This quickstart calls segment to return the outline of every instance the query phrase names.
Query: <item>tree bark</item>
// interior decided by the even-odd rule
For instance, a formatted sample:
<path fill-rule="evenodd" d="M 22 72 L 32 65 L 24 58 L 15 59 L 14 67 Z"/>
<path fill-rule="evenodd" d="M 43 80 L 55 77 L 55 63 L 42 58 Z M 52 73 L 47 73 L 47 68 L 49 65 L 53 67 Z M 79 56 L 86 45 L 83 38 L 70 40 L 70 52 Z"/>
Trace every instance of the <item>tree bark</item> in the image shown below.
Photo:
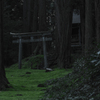
<path fill-rule="evenodd" d="M 38 0 L 33 0 L 32 3 L 32 13 L 31 11 L 32 19 L 32 24 L 31 28 L 32 32 L 37 32 L 38 30 Z M 32 55 L 34 53 L 35 56 L 36 54 L 36 52 L 35 52 L 37 45 L 37 43 L 31 43 L 32 48 L 31 49 Z"/>
<path fill-rule="evenodd" d="M 84 49 L 85 51 L 85 0 L 81 0 L 80 13 L 81 24 L 81 28 L 82 38 L 82 53 L 84 56 L 85 52 Z"/>
<path fill-rule="evenodd" d="M 23 32 L 27 32 L 31 31 L 31 22 L 32 24 L 31 16 L 32 8 L 31 10 L 32 0 L 24 0 L 23 9 Z"/>
<path fill-rule="evenodd" d="M 58 66 L 58 67 L 63 68 L 69 68 L 71 63 L 71 38 L 72 22 L 72 0 L 55 0 L 56 14 L 56 35 L 55 33 L 56 41 L 56 48 L 58 56 L 57 62 Z"/>
<path fill-rule="evenodd" d="M 32 10 L 33 8 L 31 15 L 32 13 L 32 20 L 33 18 L 32 23 L 32 32 L 36 32 L 38 29 L 38 0 L 34 0 L 32 4 L 33 5 Z"/>
<path fill-rule="evenodd" d="M 47 31 L 46 22 L 46 0 L 38 0 L 38 31 Z M 37 43 L 37 46 L 35 52 L 37 52 L 39 54 L 43 54 L 43 49 L 42 51 L 43 46 L 42 48 L 42 42 L 38 42 L 40 43 Z"/>
<path fill-rule="evenodd" d="M 39 10 L 39 14 L 38 12 L 39 16 L 39 31 L 46 31 L 47 29 L 46 25 L 47 27 L 46 22 L 46 0 L 38 0 L 39 2 L 38 1 Z"/>
<path fill-rule="evenodd" d="M 2 14 L 3 16 L 2 10 L 3 12 L 2 7 L 2 0 L 0 0 L 0 90 L 2 90 L 8 87 L 9 82 L 8 81 L 5 74 L 4 63 L 4 59 L 3 58 L 4 54 L 3 50 L 4 52 L 3 47 L 3 19 Z"/>
<path fill-rule="evenodd" d="M 93 38 L 94 32 L 94 22 L 93 9 L 93 0 L 85 0 L 85 55 L 88 55 L 91 51 L 93 48 L 93 42 L 94 36 Z"/>
<path fill-rule="evenodd" d="M 34 0 L 24 0 L 23 7 L 23 32 L 31 32 L 32 30 L 32 17 L 33 9 L 32 8 Z M 31 53 L 31 48 L 30 44 L 32 43 L 26 43 L 24 44 L 23 45 L 23 56 L 26 57 L 30 55 Z"/>
<path fill-rule="evenodd" d="M 95 0 L 95 11 L 96 19 L 95 17 L 96 21 L 96 34 L 97 44 L 99 44 L 100 46 L 100 1 L 99 0 Z"/>

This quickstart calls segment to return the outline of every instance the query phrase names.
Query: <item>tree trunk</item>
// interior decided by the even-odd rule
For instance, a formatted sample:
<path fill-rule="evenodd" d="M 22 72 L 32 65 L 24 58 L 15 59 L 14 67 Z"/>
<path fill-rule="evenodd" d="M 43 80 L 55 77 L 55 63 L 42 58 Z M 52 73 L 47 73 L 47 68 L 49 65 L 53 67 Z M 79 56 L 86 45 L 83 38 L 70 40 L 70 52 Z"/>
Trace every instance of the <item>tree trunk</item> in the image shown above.
<path fill-rule="evenodd" d="M 32 3 L 33 7 L 32 5 L 32 14 L 31 12 L 32 18 L 32 24 L 31 28 L 33 29 L 31 29 L 33 33 L 34 32 L 37 32 L 38 30 L 38 0 L 33 0 Z M 32 49 L 31 47 L 32 52 L 31 50 L 32 54 L 34 53 L 35 56 L 36 53 L 35 52 L 37 45 L 37 43 L 32 43 L 34 42 L 31 43 Z"/>
<path fill-rule="evenodd" d="M 93 48 L 93 42 L 94 36 L 93 38 L 94 32 L 94 28 L 95 30 L 94 26 L 94 22 L 93 9 L 93 0 L 85 0 L 85 55 L 86 55 L 90 53 L 91 53 L 91 51 Z"/>
<path fill-rule="evenodd" d="M 39 31 L 46 31 L 47 30 L 46 23 L 46 0 L 38 0 L 39 12 Z"/>
<path fill-rule="evenodd" d="M 27 32 L 31 31 L 31 22 L 32 24 L 31 16 L 32 8 L 31 10 L 32 0 L 24 0 L 23 9 L 23 32 Z"/>
<path fill-rule="evenodd" d="M 32 20 L 33 18 L 32 23 L 32 32 L 36 32 L 38 29 L 38 0 L 34 0 L 32 4 L 33 5 L 32 10 L 33 8 L 31 15 L 32 13 Z"/>
<path fill-rule="evenodd" d="M 38 24 L 39 28 L 38 26 L 38 31 L 46 31 L 47 30 L 46 25 L 46 0 L 38 0 Z M 42 42 L 39 42 L 38 44 L 37 42 L 37 46 L 35 52 L 37 52 L 39 54 L 43 54 Z"/>
<path fill-rule="evenodd" d="M 63 68 L 69 68 L 71 63 L 71 38 L 72 22 L 72 0 L 55 0 L 56 14 L 56 35 L 55 33 L 56 41 L 56 48 L 58 56 L 58 62 L 57 60 L 58 66 L 58 67 Z"/>
<path fill-rule="evenodd" d="M 84 49 L 85 51 L 85 0 L 81 0 L 81 4 L 80 13 L 81 23 L 81 27 L 82 39 L 82 53 L 84 56 L 85 52 Z"/>
<path fill-rule="evenodd" d="M 100 46 L 100 1 L 99 0 L 95 0 L 95 11 L 96 19 L 95 17 L 96 21 L 96 34 L 97 44 L 99 44 Z"/>
<path fill-rule="evenodd" d="M 32 9 L 33 3 L 35 1 L 31 0 L 24 0 L 23 9 L 23 32 L 31 32 L 32 30 L 31 26 L 32 28 L 32 13 L 33 13 Z M 31 48 L 30 44 L 32 43 L 27 43 L 23 44 L 23 53 L 24 57 L 26 57 L 30 55 L 31 53 Z"/>
<path fill-rule="evenodd" d="M 2 90 L 8 87 L 9 82 L 8 81 L 5 75 L 4 62 L 3 55 L 4 57 L 4 53 L 3 50 L 4 52 L 3 47 L 3 19 L 2 14 L 3 16 L 2 9 L 2 0 L 0 0 L 0 90 Z"/>

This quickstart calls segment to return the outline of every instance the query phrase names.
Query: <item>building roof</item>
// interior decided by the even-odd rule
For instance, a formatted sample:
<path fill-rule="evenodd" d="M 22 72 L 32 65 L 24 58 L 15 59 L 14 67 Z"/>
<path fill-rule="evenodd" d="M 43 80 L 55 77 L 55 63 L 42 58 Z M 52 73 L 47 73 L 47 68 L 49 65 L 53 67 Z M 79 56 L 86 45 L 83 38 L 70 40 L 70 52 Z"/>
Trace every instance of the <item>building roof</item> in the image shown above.
<path fill-rule="evenodd" d="M 72 23 L 80 23 L 80 14 L 77 14 L 73 12 Z"/>

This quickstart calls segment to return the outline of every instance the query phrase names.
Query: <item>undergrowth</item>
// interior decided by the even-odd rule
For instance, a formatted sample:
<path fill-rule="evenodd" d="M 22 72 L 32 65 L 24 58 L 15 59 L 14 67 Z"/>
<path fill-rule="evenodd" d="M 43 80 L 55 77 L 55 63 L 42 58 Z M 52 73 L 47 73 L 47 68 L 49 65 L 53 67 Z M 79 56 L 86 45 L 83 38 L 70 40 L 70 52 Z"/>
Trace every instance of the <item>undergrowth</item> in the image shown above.
<path fill-rule="evenodd" d="M 74 66 L 73 68 L 73 72 L 68 74 L 63 77 L 47 81 L 46 83 L 48 87 L 46 89 L 45 96 L 41 99 L 39 100 L 100 100 L 100 69 L 99 65 L 100 65 L 99 63 L 98 66 L 95 66 L 95 63 L 91 63 L 91 60 L 93 60 L 93 57 L 89 56 L 91 57 L 85 58 L 87 57 L 82 57 L 78 59 L 77 59 L 73 65 Z M 100 61 L 96 62 L 97 63 Z"/>

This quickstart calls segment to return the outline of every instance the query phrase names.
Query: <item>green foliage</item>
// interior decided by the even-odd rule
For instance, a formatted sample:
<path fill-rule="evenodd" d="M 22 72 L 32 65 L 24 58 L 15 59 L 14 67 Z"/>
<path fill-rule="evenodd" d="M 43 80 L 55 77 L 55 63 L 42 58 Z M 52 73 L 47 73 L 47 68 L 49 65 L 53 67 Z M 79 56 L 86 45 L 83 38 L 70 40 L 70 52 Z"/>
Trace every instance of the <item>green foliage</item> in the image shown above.
<path fill-rule="evenodd" d="M 100 90 L 97 89 L 100 88 L 100 66 L 99 68 L 100 63 L 98 66 L 95 66 L 95 64 L 91 63 L 91 58 L 93 61 L 93 57 L 90 56 L 90 57 L 85 58 L 85 57 L 77 59 L 73 65 L 74 66 L 73 68 L 73 72 L 63 77 L 59 78 L 55 80 L 50 80 L 46 83 L 48 87 L 47 87 L 44 98 L 40 99 L 43 100 L 92 100 L 90 99 L 95 100 L 99 100 L 100 94 Z"/>
<path fill-rule="evenodd" d="M 47 19 L 48 30 L 53 30 L 53 28 L 55 24 L 55 13 L 54 2 L 51 0 L 46 0 L 46 15 L 48 16 L 46 16 L 48 20 Z"/>
<path fill-rule="evenodd" d="M 23 4 L 22 0 L 13 0 L 15 1 L 8 0 L 4 0 L 4 7 L 3 5 L 4 9 L 4 13 L 7 14 L 9 14 L 9 18 L 13 20 L 15 20 L 22 19 L 23 11 Z"/>

